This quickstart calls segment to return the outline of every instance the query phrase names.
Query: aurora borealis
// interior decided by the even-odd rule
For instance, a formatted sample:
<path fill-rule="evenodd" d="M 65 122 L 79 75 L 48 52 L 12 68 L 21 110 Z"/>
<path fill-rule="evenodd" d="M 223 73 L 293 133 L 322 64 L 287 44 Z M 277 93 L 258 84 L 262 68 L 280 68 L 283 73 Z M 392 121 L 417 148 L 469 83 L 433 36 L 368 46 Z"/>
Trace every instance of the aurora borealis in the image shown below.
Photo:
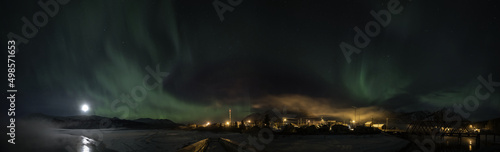
<path fill-rule="evenodd" d="M 369 12 L 385 8 L 385 2 L 323 1 L 287 1 L 245 0 L 232 11 L 224 13 L 225 19 L 221 22 L 214 9 L 211 1 L 100 1 L 96 0 L 82 1 L 74 0 L 61 7 L 59 12 L 28 44 L 21 47 L 18 56 L 19 114 L 42 112 L 57 115 L 80 115 L 79 107 L 83 103 L 89 104 L 93 114 L 109 117 L 118 117 L 127 119 L 148 118 L 170 119 L 182 123 L 216 120 L 223 121 L 227 116 L 227 111 L 230 107 L 236 120 L 265 108 L 285 106 L 318 115 L 335 115 L 330 111 L 352 111 L 351 106 L 365 107 L 367 114 L 377 109 L 406 112 L 421 110 L 436 110 L 459 103 L 474 92 L 479 82 L 476 77 L 492 75 L 495 82 L 500 82 L 499 29 L 497 2 L 454 2 L 401 1 L 404 11 L 392 17 L 392 21 L 360 54 L 352 55 L 352 63 L 347 63 L 338 45 L 343 41 L 351 42 L 354 35 L 353 27 L 360 26 L 373 19 Z M 16 12 L 4 18 L 2 34 L 20 31 L 22 23 L 19 18 L 33 14 L 39 8 L 36 2 L 18 2 L 10 1 L 1 3 Z M 142 86 L 145 76 L 149 74 L 145 67 L 155 70 L 158 65 L 159 71 L 168 73 L 159 86 L 146 92 L 144 100 L 137 102 L 122 101 L 114 105 L 112 101 L 120 100 L 137 86 Z M 500 92 L 498 87 L 487 100 L 481 101 L 477 111 L 472 112 L 470 120 L 482 120 L 500 116 Z M 158 82 L 151 77 L 149 84 Z M 125 114 L 119 107 L 127 109 Z"/>

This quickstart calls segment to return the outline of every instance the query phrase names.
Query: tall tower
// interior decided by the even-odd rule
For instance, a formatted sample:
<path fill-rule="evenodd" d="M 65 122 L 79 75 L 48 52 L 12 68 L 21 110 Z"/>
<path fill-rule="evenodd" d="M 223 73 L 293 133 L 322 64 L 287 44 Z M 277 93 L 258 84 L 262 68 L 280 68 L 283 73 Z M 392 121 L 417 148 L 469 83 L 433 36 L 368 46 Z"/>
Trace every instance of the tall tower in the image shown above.
<path fill-rule="evenodd" d="M 232 122 L 231 115 L 231 108 L 229 108 L 229 118 L 230 122 Z"/>

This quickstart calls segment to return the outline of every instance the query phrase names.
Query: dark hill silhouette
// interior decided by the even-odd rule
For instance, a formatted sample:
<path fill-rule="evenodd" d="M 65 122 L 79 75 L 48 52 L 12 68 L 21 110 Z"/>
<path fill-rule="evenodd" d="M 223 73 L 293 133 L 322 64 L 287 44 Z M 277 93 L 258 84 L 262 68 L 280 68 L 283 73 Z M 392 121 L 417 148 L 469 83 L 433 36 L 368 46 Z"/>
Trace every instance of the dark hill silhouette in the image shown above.
<path fill-rule="evenodd" d="M 41 121 L 47 122 L 58 128 L 69 129 L 93 129 L 116 128 L 141 129 L 170 129 L 175 128 L 183 124 L 178 124 L 170 120 L 166 119 L 156 119 L 144 118 L 133 120 L 128 120 L 116 118 L 117 117 L 111 118 L 93 115 L 85 116 L 53 116 L 40 113 L 34 113 L 22 118 L 22 120 Z"/>

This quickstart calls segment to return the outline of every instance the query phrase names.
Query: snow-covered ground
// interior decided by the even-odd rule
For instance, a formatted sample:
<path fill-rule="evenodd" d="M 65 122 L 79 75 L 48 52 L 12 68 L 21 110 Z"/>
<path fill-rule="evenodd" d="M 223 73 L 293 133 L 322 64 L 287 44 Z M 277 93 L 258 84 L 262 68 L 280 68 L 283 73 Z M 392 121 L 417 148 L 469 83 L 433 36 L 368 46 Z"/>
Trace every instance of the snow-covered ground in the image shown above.
<path fill-rule="evenodd" d="M 207 138 L 215 138 L 220 137 L 229 139 L 239 143 L 245 141 L 249 142 L 247 135 L 236 133 L 220 133 L 174 130 L 99 130 L 103 134 L 102 138 L 94 136 L 93 140 L 101 141 L 105 145 L 105 149 L 120 151 L 175 151 L 185 146 Z M 400 151 L 410 142 L 390 135 L 379 134 L 377 135 L 311 135 L 303 136 L 299 135 L 283 136 L 275 135 L 271 143 L 265 145 L 265 151 L 271 152 L 272 151 L 294 151 L 301 152 L 305 151 L 309 152 L 336 151 Z M 91 132 L 96 130 L 60 130 L 57 132 L 64 134 L 69 134 L 77 136 L 84 132 Z"/>
<path fill-rule="evenodd" d="M 175 151 L 183 147 L 191 144 L 203 139 L 220 137 L 232 139 L 237 140 L 244 140 L 244 135 L 237 133 L 217 133 L 192 131 L 172 130 L 122 130 L 120 131 L 104 131 L 104 142 L 107 148 L 119 151 Z"/>
<path fill-rule="evenodd" d="M 22 141 L 13 149 L 8 149 L 12 151 L 66 151 L 70 152 L 77 151 L 160 151 L 176 151 L 185 146 L 207 138 L 212 138 L 223 137 L 239 143 L 246 141 L 249 144 L 248 135 L 237 133 L 219 133 L 192 131 L 174 130 L 137 130 L 115 129 L 45 129 L 42 131 L 23 135 L 15 140 Z M 399 151 L 407 145 L 408 141 L 392 136 L 381 134 L 376 135 L 309 135 L 303 136 L 299 135 L 283 136 L 274 135 L 274 139 L 269 144 L 265 144 L 265 151 L 271 152 L 278 151 L 304 151 L 308 152 L 335 151 Z"/>
<path fill-rule="evenodd" d="M 221 137 L 231 139 L 237 141 L 241 141 L 245 139 L 244 134 L 234 133 L 217 133 L 193 131 L 173 130 L 131 130 L 109 129 L 92 129 L 88 130 L 80 129 L 58 129 L 54 131 L 60 134 L 82 137 L 87 137 L 93 139 L 97 145 L 89 150 L 96 149 L 103 149 L 106 151 L 168 151 L 176 151 L 183 147 L 191 144 L 203 139 Z M 76 146 L 75 149 L 84 149 L 83 145 L 72 144 Z"/>
<path fill-rule="evenodd" d="M 285 152 L 320 152 L 343 151 L 351 151 L 355 152 L 360 151 L 385 151 L 383 152 L 399 151 L 405 147 L 409 142 L 409 141 L 389 135 L 381 134 L 376 135 L 309 135 L 303 136 L 299 135 L 285 136 L 275 136 L 275 139 L 268 145 L 267 145 L 265 150 L 271 152 L 269 151 L 278 152 L 280 151 Z"/>

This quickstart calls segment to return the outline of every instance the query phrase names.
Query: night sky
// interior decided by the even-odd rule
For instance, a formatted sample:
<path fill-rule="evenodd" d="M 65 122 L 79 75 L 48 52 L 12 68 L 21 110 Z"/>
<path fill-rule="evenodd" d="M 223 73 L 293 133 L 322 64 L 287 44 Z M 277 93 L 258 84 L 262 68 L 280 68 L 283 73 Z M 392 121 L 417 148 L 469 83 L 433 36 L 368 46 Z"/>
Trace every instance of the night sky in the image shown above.
<path fill-rule="evenodd" d="M 62 6 L 55 17 L 50 18 L 46 26 L 39 28 L 38 34 L 20 47 L 17 56 L 17 73 L 18 97 L 16 105 L 18 115 L 40 112 L 53 115 L 82 115 L 79 109 L 82 104 L 90 104 L 92 114 L 129 119 L 144 118 L 170 119 L 176 122 L 202 122 L 210 120 L 225 120 L 228 108 L 232 109 L 234 120 L 238 120 L 251 113 L 285 106 L 292 111 L 301 111 L 311 115 L 336 115 L 347 112 L 352 115 L 352 106 L 362 107 L 359 113 L 364 114 L 381 109 L 400 112 L 409 112 L 421 110 L 436 110 L 462 103 L 467 96 L 472 95 L 479 83 L 478 76 L 487 78 L 490 73 L 494 82 L 500 82 L 499 44 L 500 40 L 499 8 L 496 1 L 446 1 L 401 0 L 402 13 L 392 15 L 391 22 L 379 32 L 360 53 L 351 55 L 352 62 L 348 63 L 339 45 L 342 41 L 354 46 L 355 26 L 363 30 L 367 22 L 375 20 L 369 12 L 387 9 L 387 1 L 364 1 L 340 0 L 304 1 L 246 0 L 224 13 L 224 21 L 220 20 L 211 1 L 180 0 L 176 1 L 126 1 L 74 0 Z M 10 32 L 21 35 L 22 17 L 32 18 L 35 12 L 42 10 L 36 2 L 2 1 L 3 19 L 2 23 L 3 45 L 7 39 L 5 35 Z M 488 99 L 479 101 L 479 108 L 471 113 L 470 120 L 484 120 L 500 116 L 500 87 Z M 147 69 L 169 73 L 158 86 L 146 91 L 141 102 L 122 100 L 121 95 L 130 95 L 131 90 L 143 88 L 144 77 L 151 73 Z M 147 83 L 152 85 L 158 81 L 152 76 Z"/>

